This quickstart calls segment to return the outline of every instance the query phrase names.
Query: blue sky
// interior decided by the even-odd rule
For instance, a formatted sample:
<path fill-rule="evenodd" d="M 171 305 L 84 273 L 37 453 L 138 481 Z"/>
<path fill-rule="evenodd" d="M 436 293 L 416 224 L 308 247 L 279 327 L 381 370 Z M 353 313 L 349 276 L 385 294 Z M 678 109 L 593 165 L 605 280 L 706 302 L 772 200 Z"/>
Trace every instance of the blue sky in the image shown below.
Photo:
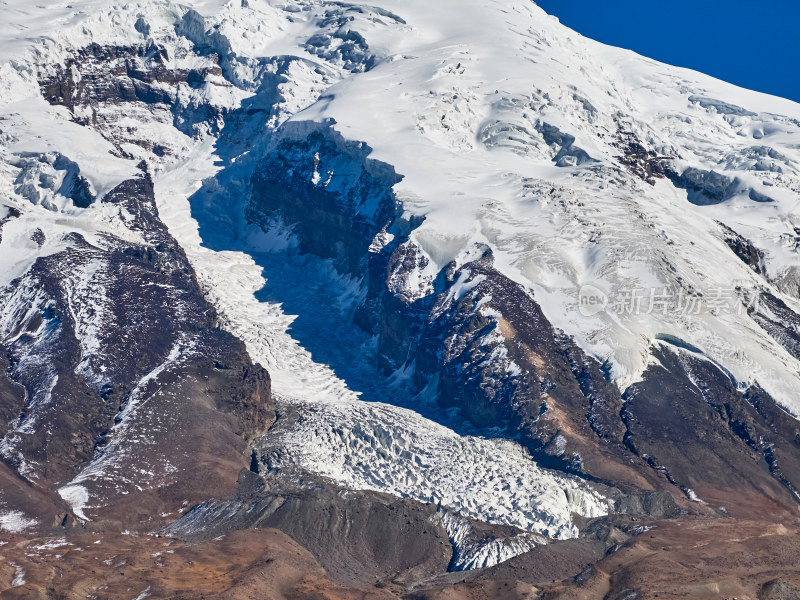
<path fill-rule="evenodd" d="M 662 62 L 694 69 L 744 87 L 800 101 L 800 0 L 759 1 L 685 0 L 535 0 L 540 7 L 559 18 L 564 24 L 586 36 L 608 44 L 627 48 Z"/>

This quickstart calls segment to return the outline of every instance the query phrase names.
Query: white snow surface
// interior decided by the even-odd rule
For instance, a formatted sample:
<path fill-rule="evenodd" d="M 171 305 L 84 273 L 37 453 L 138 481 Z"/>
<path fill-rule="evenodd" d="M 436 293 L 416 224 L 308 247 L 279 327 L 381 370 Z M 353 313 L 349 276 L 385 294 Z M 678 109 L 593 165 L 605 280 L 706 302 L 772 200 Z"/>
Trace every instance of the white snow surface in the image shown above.
<path fill-rule="evenodd" d="M 13 588 L 22 586 L 26 584 L 25 575 L 26 575 L 25 570 L 21 567 L 13 563 L 9 563 L 15 568 L 15 574 L 11 584 Z"/>
<path fill-rule="evenodd" d="M 447 532 L 454 549 L 454 558 L 451 564 L 452 570 L 468 570 L 493 566 L 529 551 L 538 546 L 546 545 L 548 540 L 536 534 L 528 533 L 502 538 L 491 537 L 482 539 L 475 539 L 475 527 L 469 520 L 450 512 L 439 510 L 433 520 L 442 525 Z"/>
<path fill-rule="evenodd" d="M 135 172 L 135 161 L 112 157 L 110 145 L 98 133 L 70 121 L 66 109 L 49 106 L 39 95 L 32 66 L 62 62 L 70 49 L 89 44 L 137 44 L 146 38 L 133 24 L 141 18 L 160 43 L 177 44 L 174 26 L 190 8 L 204 16 L 192 26 L 224 56 L 238 58 L 228 69 L 243 93 L 213 98 L 234 108 L 255 89 L 259 57 L 295 55 L 266 129 L 273 132 L 281 123 L 332 120 L 345 138 L 367 142 L 374 158 L 393 165 L 404 177 L 394 190 L 408 213 L 427 217 L 412 236 L 437 270 L 481 243 L 492 247 L 501 272 L 533 291 L 549 320 L 574 338 L 587 353 L 611 364 L 613 377 L 623 387 L 642 377 L 655 336 L 674 336 L 698 348 L 746 385 L 757 382 L 793 414 L 800 415 L 800 363 L 742 311 L 634 311 L 583 316 L 578 309 L 579 289 L 590 284 L 615 299 L 627 290 L 692 290 L 706 297 L 737 297 L 736 289 L 768 289 L 797 310 L 798 254 L 800 187 L 800 104 L 738 88 L 691 71 L 661 64 L 581 37 L 528 1 L 510 0 L 373 0 L 368 7 L 316 0 L 259 0 L 113 3 L 107 0 L 75 0 L 38 6 L 18 0 L 2 0 L 5 20 L 0 27 L 0 192 L 24 214 L 4 225 L 0 250 L 0 286 L 26 272 L 37 256 L 58 251 L 64 231 L 79 231 L 93 241 L 105 231 L 133 240 L 122 215 L 99 203 L 81 211 L 43 189 L 34 199 L 18 194 L 14 183 L 26 169 L 52 176 L 47 165 L 21 163 L 24 153 L 61 154 L 76 162 L 99 196 Z M 560 537 L 575 535 L 571 512 L 594 517 L 608 510 L 607 502 L 580 482 L 537 468 L 516 443 L 461 435 L 398 405 L 400 399 L 363 403 L 357 390 L 292 338 L 292 317 L 276 302 L 257 300 L 253 294 L 265 285 L 260 261 L 281 260 L 291 243 L 289 234 L 268 238 L 243 224 L 238 202 L 228 201 L 229 251 L 213 250 L 203 244 L 187 198 L 220 169 L 213 138 L 189 139 L 155 126 L 147 133 L 180 139 L 181 153 L 153 163 L 161 217 L 184 248 L 226 327 L 244 340 L 253 359 L 268 367 L 278 399 L 301 408 L 302 418 L 279 438 L 292 462 L 346 485 L 442 503 L 464 515 Z M 725 201 L 700 207 L 665 179 L 651 185 L 630 174 L 619 162 L 618 131 L 634 135 L 654 155 L 672 157 L 678 167 L 718 171 L 734 181 Z M 365 15 L 349 21 L 368 43 L 373 62 L 369 69 L 311 52 L 306 42 L 313 34 L 332 32 L 324 13 L 341 14 L 355 7 Z M 738 260 L 722 241 L 718 220 L 766 250 L 767 282 Z M 81 518 L 89 500 L 85 487 L 73 484 L 59 490 Z M 337 309 L 345 314 L 360 292 L 358 283 L 331 278 L 335 289 L 349 294 Z M 324 155 L 319 157 L 318 185 L 331 182 Z M 49 240 L 40 248 L 30 241 L 30 231 L 39 226 Z M 571 145 L 551 139 L 552 127 L 574 139 Z M 401 386 L 376 390 L 387 395 L 404 393 Z M 752 201 L 753 192 L 773 202 Z M 425 276 L 406 285 L 425 285 Z"/>
<path fill-rule="evenodd" d="M 37 520 L 27 517 L 23 512 L 16 510 L 9 511 L 0 511 L 0 530 L 10 533 L 20 533 L 37 524 Z"/>
<path fill-rule="evenodd" d="M 84 521 L 88 521 L 89 517 L 83 512 L 89 500 L 89 494 L 87 489 L 83 486 L 70 484 L 59 489 L 58 493 L 72 508 L 75 515 Z"/>

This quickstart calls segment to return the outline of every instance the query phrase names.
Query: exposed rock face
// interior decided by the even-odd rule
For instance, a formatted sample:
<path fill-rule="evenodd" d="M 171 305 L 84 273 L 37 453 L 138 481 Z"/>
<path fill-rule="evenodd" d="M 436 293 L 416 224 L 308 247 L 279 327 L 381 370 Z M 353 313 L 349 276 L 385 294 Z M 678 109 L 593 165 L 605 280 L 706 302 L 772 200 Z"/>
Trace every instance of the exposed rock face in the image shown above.
<path fill-rule="evenodd" d="M 168 535 L 185 540 L 211 539 L 232 530 L 248 528 L 274 528 L 282 531 L 310 550 L 334 580 L 356 586 L 380 582 L 384 584 L 421 581 L 446 571 L 453 552 L 447 533 L 435 519 L 436 507 L 368 492 L 342 493 L 335 489 L 288 490 L 284 493 L 259 491 L 254 494 L 245 487 L 235 500 L 199 505 L 164 530 Z"/>
<path fill-rule="evenodd" d="M 142 496 L 120 497 L 138 489 L 171 510 L 189 497 L 232 489 L 237 470 L 246 465 L 245 440 L 265 430 L 274 419 L 268 373 L 251 363 L 241 342 L 217 328 L 214 309 L 205 301 L 186 257 L 159 220 L 149 173 L 143 172 L 139 177 L 123 182 L 103 198 L 103 204 L 124 214 L 129 232 L 140 237 L 138 243 L 106 235 L 101 246 L 92 244 L 77 232 L 66 235 L 63 250 L 37 259 L 33 267 L 3 291 L 2 337 L 5 351 L 0 410 L 8 424 L 0 447 L 4 462 L 36 490 L 46 491 L 54 484 L 76 477 L 88 490 L 101 519 L 126 509 L 151 520 L 153 507 Z M 226 464 L 231 471 L 220 470 L 215 464 Z M 134 469 L 148 474 L 131 477 Z M 49 517 L 39 525 L 49 527 Z"/>
<path fill-rule="evenodd" d="M 800 315 L 783 301 L 767 291 L 758 295 L 757 301 L 751 303 L 749 313 L 762 329 L 775 339 L 794 357 L 800 356 Z"/>
<path fill-rule="evenodd" d="M 765 276 L 764 255 L 763 251 L 756 247 L 750 242 L 725 225 L 720 223 L 725 242 L 731 249 L 744 263 L 748 265 L 757 273 Z"/>
<path fill-rule="evenodd" d="M 368 158 L 371 149 L 361 142 L 347 142 L 331 127 L 316 127 L 312 124 L 289 124 L 283 131 L 283 138 L 258 166 L 250 182 L 257 195 L 251 207 L 254 218 L 259 219 L 258 213 L 274 214 L 287 223 L 294 225 L 301 251 L 335 259 L 343 272 L 359 273 L 365 270 L 370 245 L 374 237 L 393 219 L 397 205 L 391 187 L 402 179 L 391 166 Z"/>
<path fill-rule="evenodd" d="M 186 58 L 187 50 L 181 47 L 171 50 L 178 56 L 170 56 L 168 50 L 150 42 L 136 47 L 112 47 L 92 44 L 79 50 L 62 65 L 46 67 L 40 75 L 42 94 L 49 103 L 68 107 L 78 123 L 96 128 L 107 133 L 122 155 L 131 156 L 124 146 L 132 144 L 141 146 L 159 156 L 175 151 L 137 133 L 137 127 L 128 125 L 119 126 L 107 110 L 108 104 L 121 105 L 146 115 L 146 122 L 155 118 L 173 126 L 187 135 L 193 136 L 203 133 L 219 133 L 223 123 L 224 110 L 201 98 L 201 87 L 207 83 L 230 89 L 213 57 L 192 61 L 185 66 L 181 65 L 181 58 Z"/>
<path fill-rule="evenodd" d="M 797 476 L 795 469 L 800 449 L 796 442 L 795 420 L 779 408 L 762 390 L 750 389 L 743 394 L 736 389 L 727 375 L 707 359 L 689 351 L 664 346 L 654 353 L 660 363 L 649 368 L 642 382 L 626 390 L 623 418 L 628 428 L 626 444 L 696 502 L 703 502 L 729 515 L 751 515 L 755 510 L 795 511 Z M 785 464 L 788 471 L 784 474 L 780 466 Z"/>
<path fill-rule="evenodd" d="M 656 179 L 665 177 L 669 168 L 669 158 L 660 156 L 648 149 L 636 135 L 620 126 L 618 133 L 618 142 L 614 145 L 622 151 L 619 161 L 635 175 L 651 185 L 655 185 Z"/>

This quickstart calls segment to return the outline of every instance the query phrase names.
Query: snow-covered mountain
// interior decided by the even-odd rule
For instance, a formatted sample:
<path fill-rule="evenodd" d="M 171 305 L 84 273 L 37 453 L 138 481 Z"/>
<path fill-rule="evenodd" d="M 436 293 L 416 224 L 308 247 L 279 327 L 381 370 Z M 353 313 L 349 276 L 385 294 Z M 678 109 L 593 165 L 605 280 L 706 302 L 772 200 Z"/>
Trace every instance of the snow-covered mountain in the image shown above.
<path fill-rule="evenodd" d="M 318 0 L 111 4 L 103 0 L 32 6 L 13 0 L 2 4 L 8 19 L 0 27 L 0 340 L 5 362 L 0 379 L 0 529 L 11 532 L 162 530 L 179 539 L 209 539 L 239 528 L 277 527 L 311 550 L 330 573 L 338 563 L 323 550 L 344 542 L 314 529 L 320 513 L 345 514 L 400 502 L 449 547 L 449 570 L 489 567 L 510 558 L 593 539 L 607 550 L 637 532 L 628 519 L 666 519 L 688 512 L 701 518 L 795 518 L 800 484 L 800 259 L 800 106 L 586 40 L 528 1 L 376 0 L 368 5 Z M 388 560 L 390 575 L 411 588 L 438 575 Z"/>

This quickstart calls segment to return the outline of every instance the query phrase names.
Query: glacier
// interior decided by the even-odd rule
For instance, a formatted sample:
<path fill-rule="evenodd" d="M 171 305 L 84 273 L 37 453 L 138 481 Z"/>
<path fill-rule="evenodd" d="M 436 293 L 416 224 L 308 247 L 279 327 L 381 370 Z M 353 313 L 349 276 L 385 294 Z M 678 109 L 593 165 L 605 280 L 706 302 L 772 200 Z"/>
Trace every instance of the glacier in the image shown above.
<path fill-rule="evenodd" d="M 224 328 L 244 341 L 252 358 L 269 370 L 278 402 L 302 415 L 293 422 L 279 425 L 257 444 L 263 453 L 352 489 L 369 489 L 444 505 L 463 516 L 559 538 L 578 535 L 572 514 L 593 518 L 613 510 L 613 500 L 581 479 L 539 467 L 517 442 L 468 430 L 455 416 L 436 413 L 428 393 L 411 390 L 400 368 L 388 380 L 377 379 L 366 360 L 377 340 L 346 326 L 365 293 L 364 282 L 337 271 L 329 260 L 298 254 L 296 235 L 285 223 L 258 224 L 244 218 L 250 193 L 242 183 L 279 144 L 330 129 L 400 175 L 390 188 L 406 221 L 421 223 L 407 235 L 424 260 L 399 285 L 409 297 L 422 297 L 448 263 L 469 264 L 478 248 L 491 248 L 497 270 L 535 296 L 548 320 L 607 368 L 621 390 L 641 380 L 655 347 L 668 341 L 691 348 L 732 376 L 742 390 L 758 384 L 794 416 L 800 416 L 800 356 L 778 336 L 770 335 L 746 309 L 753 297 L 766 292 L 800 313 L 800 106 L 584 39 L 530 2 L 511 0 L 462 1 L 374 0 L 368 5 L 313 0 L 108 3 L 103 0 L 77 0 L 66 6 L 39 7 L 8 0 L 0 41 L 0 190 L 21 217 L 4 225 L 0 242 L 0 287 L 25 274 L 36 259 L 64 248 L 63 233 L 77 230 L 99 245 L 106 233 L 134 241 L 141 238 L 122 209 L 97 203 L 83 209 L 60 193 L 66 173 L 56 156 L 68 157 L 98 199 L 134 173 L 141 158 L 150 162 L 160 217 L 185 251 Z M 149 40 L 168 48 L 169 68 L 207 68 L 214 53 L 223 72 L 197 88 L 181 87 L 181 106 L 211 106 L 225 117 L 198 125 L 173 114 L 115 114 L 113 107 L 99 110 L 105 131 L 158 144 L 171 150 L 158 157 L 126 138 L 117 148 L 94 129 L 80 125 L 66 109 L 43 100 L 36 78 L 66 64 L 71 52 L 91 44 L 137 46 Z M 353 166 L 321 152 L 294 158 L 313 168 L 311 185 L 336 191 Z M 658 295 L 659 307 L 581 312 L 581 291 L 592 288 L 616 304 L 638 292 L 643 303 Z M 79 483 L 113 465 L 114 449 L 60 489 L 80 517 L 92 503 Z M 731 255 L 727 231 L 748 240 L 763 251 L 762 274 Z M 464 559 L 463 565 L 488 565 L 527 550 L 529 543 L 515 540 L 515 549 Z M 87 357 L 99 343 L 89 315 L 74 315 Z M 451 291 L 457 301 L 481 281 L 466 276 Z M 86 274 L 73 274 L 75 294 L 102 265 L 88 265 Z M 309 341 L 338 354 L 336 368 L 321 358 Z M 102 373 L 87 360 L 81 367 L 100 384 Z M 48 240 L 41 247 L 28 238 L 37 227 Z M 677 302 L 690 297 L 699 310 L 686 312 Z M 379 248 L 393 233 L 381 230 L 372 243 Z M 233 133 L 226 130 L 228 115 L 237 115 Z M 358 209 L 370 215 L 378 208 L 367 203 Z"/>

